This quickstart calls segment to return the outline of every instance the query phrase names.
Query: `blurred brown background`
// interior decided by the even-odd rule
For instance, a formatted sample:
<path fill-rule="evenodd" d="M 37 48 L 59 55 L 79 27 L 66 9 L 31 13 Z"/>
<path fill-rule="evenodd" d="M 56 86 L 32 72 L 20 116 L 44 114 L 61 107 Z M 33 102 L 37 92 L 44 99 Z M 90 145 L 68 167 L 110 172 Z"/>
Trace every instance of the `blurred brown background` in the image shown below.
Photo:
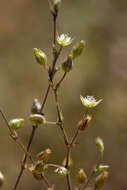
<path fill-rule="evenodd" d="M 60 101 L 64 114 L 66 128 L 71 137 L 78 122 L 81 118 L 85 110 L 81 103 L 79 98 L 80 94 L 84 95 L 93 95 L 98 98 L 103 98 L 103 102 L 96 108 L 92 111 L 93 119 L 91 124 L 88 130 L 80 135 L 77 147 L 73 149 L 72 153 L 74 165 L 72 178 L 75 185 L 76 172 L 79 168 L 84 167 L 87 173 L 96 162 L 97 154 L 95 143 L 95 138 L 100 135 L 105 143 L 104 163 L 110 164 L 110 175 L 108 180 L 103 189 L 127 190 L 127 62 L 127 27 L 126 23 L 127 13 L 127 2 L 124 0 L 63 0 L 58 21 L 58 33 L 67 32 L 78 41 L 82 39 L 86 40 L 87 44 L 87 48 L 83 54 L 75 63 L 73 70 L 64 81 L 63 86 L 60 90 Z M 31 124 L 28 120 L 31 105 L 34 98 L 38 98 L 41 101 L 46 89 L 48 83 L 47 74 L 35 61 L 33 55 L 33 47 L 42 48 L 48 56 L 49 64 L 52 60 L 51 52 L 52 32 L 52 18 L 49 11 L 47 0 L 23 0 L 19 1 L 15 0 L 11 1 L 5 0 L 0 2 L 0 104 L 9 119 L 20 117 L 26 119 L 24 127 L 18 132 L 25 144 L 27 143 L 31 130 Z M 8 129 L 0 116 L 0 170 L 4 173 L 6 180 L 3 189 L 5 190 L 12 189 L 20 168 L 20 164 L 23 154 L 16 145 L 8 136 Z M 50 162 L 61 164 L 66 152 L 61 133 L 57 127 L 45 126 L 38 129 L 32 145 L 32 153 L 35 154 L 48 147 L 52 149 L 53 153 L 50 159 Z M 45 189 L 42 183 L 35 180 L 29 172 L 25 171 L 21 182 L 17 190 L 28 189 L 35 190 Z M 45 113 L 48 120 L 55 120 L 56 116 L 54 98 L 51 92 L 45 108 Z M 64 177 L 60 177 L 54 173 L 52 169 L 47 173 L 51 182 L 56 184 L 58 189 L 67 189 Z M 61 62 L 66 54 L 70 53 L 70 48 L 66 47 L 60 59 Z"/>

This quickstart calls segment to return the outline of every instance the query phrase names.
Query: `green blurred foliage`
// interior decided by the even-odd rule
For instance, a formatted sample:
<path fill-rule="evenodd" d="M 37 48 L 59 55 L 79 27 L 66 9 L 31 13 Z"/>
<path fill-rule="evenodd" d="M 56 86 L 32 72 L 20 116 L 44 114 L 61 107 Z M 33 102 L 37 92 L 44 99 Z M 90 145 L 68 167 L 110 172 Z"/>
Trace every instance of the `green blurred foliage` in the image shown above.
<path fill-rule="evenodd" d="M 63 0 L 58 21 L 58 33 L 67 32 L 78 41 L 82 39 L 87 42 L 87 48 L 81 57 L 77 59 L 74 65 L 73 71 L 69 73 L 60 90 L 60 102 L 64 112 L 65 124 L 67 131 L 72 137 L 77 123 L 82 117 L 85 111 L 80 101 L 80 94 L 84 95 L 93 95 L 98 98 L 103 98 L 103 102 L 96 108 L 92 111 L 93 119 L 91 124 L 86 132 L 82 133 L 78 139 L 78 143 L 77 148 L 74 148 L 72 152 L 74 166 L 72 177 L 75 184 L 77 173 L 79 168 L 84 168 L 87 173 L 96 161 L 97 154 L 95 144 L 95 138 L 100 135 L 103 139 L 105 144 L 105 149 L 104 160 L 110 167 L 110 176 L 104 189 L 127 189 L 126 173 L 127 169 L 127 153 L 126 149 L 127 139 L 127 81 L 127 56 L 126 52 L 127 46 L 127 27 L 126 23 L 127 11 L 127 2 L 116 0 L 103 0 L 99 1 L 91 0 Z M 52 59 L 51 53 L 52 31 L 52 18 L 48 6 L 48 2 L 43 0 L 36 0 L 8 1 L 1 1 L 0 12 L 0 104 L 9 119 L 20 117 L 25 119 L 25 124 L 19 132 L 19 134 L 26 145 L 31 131 L 31 124 L 28 120 L 33 99 L 37 98 L 41 101 L 48 84 L 47 73 L 35 63 L 33 52 L 33 48 L 41 48 L 48 56 L 48 62 L 51 63 Z M 16 180 L 23 154 L 8 135 L 8 130 L 0 116 L 0 148 L 1 152 L 0 157 L 0 170 L 4 173 L 6 180 L 3 189 L 6 190 L 11 189 Z M 50 161 L 60 164 L 64 158 L 66 151 L 60 130 L 56 127 L 49 126 L 39 127 L 31 148 L 33 155 L 49 147 L 53 152 Z M 36 182 L 30 173 L 26 171 L 18 188 L 19 190 L 24 189 L 38 190 L 43 188 L 41 182 Z M 51 93 L 48 99 L 45 109 L 45 115 L 48 120 L 56 120 L 55 106 L 53 94 Z M 50 170 L 47 174 L 51 182 L 57 185 L 57 189 L 65 189 L 66 182 L 55 174 Z M 65 55 L 69 54 L 70 48 L 67 47 L 63 52 L 59 62 L 63 61 Z"/>

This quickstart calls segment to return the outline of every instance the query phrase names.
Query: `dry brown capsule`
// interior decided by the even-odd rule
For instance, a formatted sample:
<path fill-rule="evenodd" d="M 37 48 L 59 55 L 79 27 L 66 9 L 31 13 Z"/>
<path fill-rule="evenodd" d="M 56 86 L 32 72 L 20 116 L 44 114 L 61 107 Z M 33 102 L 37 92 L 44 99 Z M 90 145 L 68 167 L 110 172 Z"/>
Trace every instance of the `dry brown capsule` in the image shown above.
<path fill-rule="evenodd" d="M 37 154 L 37 158 L 39 161 L 43 161 L 43 162 L 47 161 L 47 160 L 49 156 L 52 152 L 51 149 L 47 148 L 47 149 Z"/>
<path fill-rule="evenodd" d="M 85 169 L 80 168 L 82 169 L 79 169 L 77 179 L 78 179 L 78 183 L 81 184 L 86 182 L 87 178 L 87 176 L 84 170 Z"/>
<path fill-rule="evenodd" d="M 97 177 L 95 183 L 95 189 L 101 189 L 104 185 L 105 180 L 108 178 L 108 173 L 109 172 L 105 171 L 103 172 L 98 176 Z"/>
<path fill-rule="evenodd" d="M 78 124 L 79 130 L 83 131 L 84 130 L 87 128 L 92 118 L 91 116 L 87 115 L 81 120 L 80 120 Z"/>

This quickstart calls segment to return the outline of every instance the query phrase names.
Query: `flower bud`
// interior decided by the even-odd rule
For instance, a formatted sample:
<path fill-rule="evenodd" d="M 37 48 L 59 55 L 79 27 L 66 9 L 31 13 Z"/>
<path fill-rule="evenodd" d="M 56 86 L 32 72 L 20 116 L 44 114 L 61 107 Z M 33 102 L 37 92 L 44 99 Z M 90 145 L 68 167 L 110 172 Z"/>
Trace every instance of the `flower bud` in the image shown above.
<path fill-rule="evenodd" d="M 3 184 L 5 179 L 3 174 L 2 173 L 1 171 L 0 174 L 0 188 Z"/>
<path fill-rule="evenodd" d="M 29 118 L 31 121 L 38 125 L 43 124 L 47 123 L 46 122 L 46 120 L 44 116 L 40 114 L 31 114 Z"/>
<path fill-rule="evenodd" d="M 77 177 L 79 184 L 85 183 L 87 179 L 87 176 L 84 170 L 82 169 L 81 168 L 78 172 L 78 176 Z"/>
<path fill-rule="evenodd" d="M 72 70 L 73 62 L 71 56 L 69 56 L 67 60 L 63 62 L 62 67 L 62 68 L 64 71 L 65 72 L 70 72 Z"/>
<path fill-rule="evenodd" d="M 24 119 L 18 118 L 14 119 L 13 119 L 9 121 L 9 124 L 12 129 L 12 130 L 16 130 L 20 128 L 23 124 L 24 123 Z"/>
<path fill-rule="evenodd" d="M 41 65 L 45 66 L 47 62 L 47 57 L 45 53 L 41 50 L 36 48 L 34 48 L 34 52 L 35 58 L 38 64 L 39 63 Z"/>
<path fill-rule="evenodd" d="M 58 9 L 61 3 L 61 0 L 54 0 L 54 7 L 55 11 L 58 11 Z"/>
<path fill-rule="evenodd" d="M 34 114 L 39 114 L 41 109 L 41 103 L 37 100 L 39 99 L 34 99 L 33 104 L 32 102 L 31 113 Z"/>
<path fill-rule="evenodd" d="M 96 177 L 95 184 L 95 189 L 101 189 L 104 185 L 105 180 L 108 178 L 108 173 L 109 172 L 105 171 L 100 174 L 100 175 Z"/>
<path fill-rule="evenodd" d="M 43 161 L 43 162 L 47 161 L 49 156 L 52 152 L 51 149 L 47 148 L 47 149 L 37 154 L 37 158 L 39 161 Z"/>
<path fill-rule="evenodd" d="M 91 121 L 92 117 L 88 115 L 86 115 L 83 119 L 79 121 L 78 126 L 80 131 L 81 130 L 82 131 L 86 129 Z"/>
<path fill-rule="evenodd" d="M 103 141 L 99 136 L 96 140 L 96 144 L 97 148 L 100 152 L 104 152 L 104 145 Z"/>
<path fill-rule="evenodd" d="M 72 55 L 73 59 L 74 59 L 80 56 L 83 51 L 85 45 L 86 45 L 84 41 L 82 39 L 81 41 L 73 46 L 72 51 Z"/>

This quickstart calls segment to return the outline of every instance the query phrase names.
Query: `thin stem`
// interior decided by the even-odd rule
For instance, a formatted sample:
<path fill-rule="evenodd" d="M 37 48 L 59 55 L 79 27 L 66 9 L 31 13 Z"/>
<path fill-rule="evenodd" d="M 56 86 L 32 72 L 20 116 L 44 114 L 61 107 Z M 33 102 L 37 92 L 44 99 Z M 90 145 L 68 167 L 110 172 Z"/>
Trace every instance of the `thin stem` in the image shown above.
<path fill-rule="evenodd" d="M 73 136 L 70 144 L 71 144 L 72 147 L 79 133 L 79 129 L 78 127 L 74 135 L 75 136 Z"/>
<path fill-rule="evenodd" d="M 56 108 L 58 116 L 58 124 L 62 132 L 64 139 L 66 145 L 68 145 L 69 140 L 68 139 L 66 132 L 63 126 L 63 122 L 62 119 L 63 121 L 62 114 L 58 100 L 58 95 L 56 90 L 54 90 L 55 99 L 56 103 Z"/>
<path fill-rule="evenodd" d="M 51 167 L 60 168 L 62 166 L 55 164 L 49 163 L 45 165 L 45 169 L 46 168 L 50 166 Z"/>
<path fill-rule="evenodd" d="M 17 138 L 18 139 L 15 138 L 11 135 L 10 134 L 11 137 L 23 151 L 29 158 L 33 164 L 34 162 L 34 161 L 31 155 L 25 148 L 21 141 Z"/>
<path fill-rule="evenodd" d="M 74 144 L 76 139 L 78 136 L 80 131 L 80 127 L 77 127 L 77 129 L 73 137 L 72 138 L 71 143 L 70 143 L 72 147 L 73 145 Z M 85 117 L 88 113 L 88 109 L 86 109 L 86 111 L 84 115 Z"/>
<path fill-rule="evenodd" d="M 62 50 L 62 48 L 61 46 L 58 54 L 55 58 L 54 58 L 52 66 L 52 68 L 50 76 L 49 75 L 51 82 L 53 80 L 54 76 L 55 72 L 54 74 L 54 69 L 58 58 Z M 51 85 L 49 84 L 44 97 L 43 102 L 41 106 L 40 112 L 41 114 L 43 110 L 48 96 L 50 89 Z"/>
<path fill-rule="evenodd" d="M 56 104 L 57 113 L 58 115 L 58 119 L 59 123 L 58 124 L 60 128 L 63 135 L 65 144 L 67 149 L 66 163 L 65 167 L 67 167 L 65 168 L 69 170 L 69 165 L 68 167 L 69 163 L 69 160 L 70 156 L 71 148 L 66 132 L 63 126 L 62 112 L 61 111 L 58 99 L 58 95 L 57 88 L 55 90 L 52 85 L 52 88 L 54 92 Z M 70 172 L 68 172 L 66 176 L 67 182 L 68 190 L 72 190 L 72 185 L 71 181 Z M 61 83 L 65 77 L 67 75 L 63 74 L 65 75 L 63 76 L 61 81 L 59 82 Z"/>
<path fill-rule="evenodd" d="M 53 21 L 54 25 L 54 30 L 53 41 L 56 46 L 56 22 L 57 16 L 55 15 L 54 14 L 53 19 L 54 23 Z"/>
<path fill-rule="evenodd" d="M 42 174 L 41 176 L 42 176 L 43 181 L 45 184 L 47 188 L 52 188 L 52 190 L 53 190 L 53 189 L 49 182 L 47 178 Z"/>
<path fill-rule="evenodd" d="M 96 167 L 94 167 L 89 175 L 88 179 L 86 183 L 87 184 L 84 184 L 81 190 L 85 190 L 88 186 L 92 178 L 94 177 L 95 173 L 95 168 L 98 168 L 101 162 L 102 162 L 103 156 L 103 152 L 101 152 L 98 158 L 97 162 Z"/>
<path fill-rule="evenodd" d="M 50 89 L 50 84 L 49 84 L 44 97 L 43 102 L 41 106 L 40 112 L 41 114 L 43 110 L 48 96 Z"/>
<path fill-rule="evenodd" d="M 67 73 L 65 72 L 59 81 L 56 85 L 56 89 L 57 91 L 57 87 L 58 89 L 60 85 L 63 81 L 66 76 Z"/>
<path fill-rule="evenodd" d="M 30 159 L 33 163 L 33 161 L 32 157 L 29 152 L 27 152 L 27 151 L 21 141 L 20 142 L 18 135 L 17 137 L 17 133 L 12 130 L 9 124 L 6 116 L 2 110 L 0 110 L 0 112 L 6 124 L 6 125 L 11 133 L 10 135 L 11 137 L 23 151 L 26 155 L 27 153 L 27 157 L 28 155 Z"/>
<path fill-rule="evenodd" d="M 22 176 L 23 172 L 25 168 L 25 164 L 27 159 L 27 154 L 25 154 L 21 167 L 21 169 L 18 176 L 15 184 L 13 190 L 16 190 Z M 27 147 L 27 152 L 29 152 L 30 147 L 34 137 L 35 131 L 37 127 L 33 126 L 32 133 L 31 133 L 29 141 Z"/>
<path fill-rule="evenodd" d="M 51 71 L 49 75 L 50 81 L 52 82 L 54 77 L 55 71 L 55 66 L 59 57 L 62 50 L 62 46 L 61 45 L 57 55 L 55 56 L 54 57 L 52 65 L 52 67 Z"/>
<path fill-rule="evenodd" d="M 56 122 L 46 121 L 46 124 L 52 125 L 56 125 L 58 123 Z"/>
<path fill-rule="evenodd" d="M 0 112 L 8 128 L 12 135 L 13 133 L 14 135 L 14 133 L 9 124 L 5 114 L 4 113 L 0 108 Z"/>
<path fill-rule="evenodd" d="M 67 174 L 67 180 L 68 190 L 72 190 L 72 186 L 71 181 L 70 174 Z"/>
<path fill-rule="evenodd" d="M 68 145 L 67 150 L 66 163 L 65 168 L 69 170 L 69 162 L 71 150 L 71 146 L 69 146 Z M 70 172 L 68 172 L 66 178 L 67 180 L 68 190 L 72 190 L 72 185 L 70 176 Z"/>

